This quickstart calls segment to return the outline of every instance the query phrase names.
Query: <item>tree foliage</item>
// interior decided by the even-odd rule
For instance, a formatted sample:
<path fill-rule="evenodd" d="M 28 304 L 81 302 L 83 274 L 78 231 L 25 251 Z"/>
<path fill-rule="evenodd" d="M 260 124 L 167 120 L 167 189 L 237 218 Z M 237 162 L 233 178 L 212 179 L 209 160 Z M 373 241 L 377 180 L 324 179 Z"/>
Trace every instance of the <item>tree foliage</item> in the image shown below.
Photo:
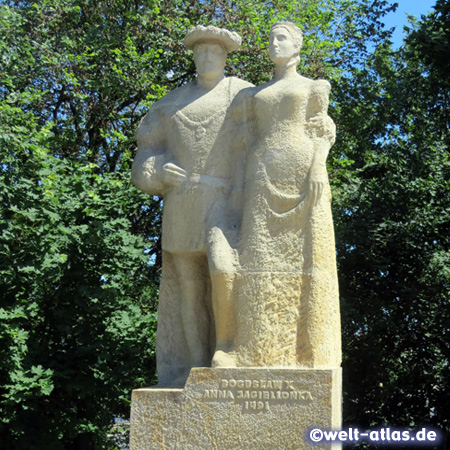
<path fill-rule="evenodd" d="M 389 424 L 417 428 L 421 425 L 431 424 L 447 434 L 450 427 L 448 411 L 450 370 L 450 307 L 450 241 L 448 231 L 450 223 L 450 201 L 449 98 L 448 61 L 441 56 L 450 50 L 448 3 L 438 1 L 436 10 L 410 31 L 404 46 L 396 53 L 387 45 L 380 45 L 364 65 L 336 87 L 341 98 L 338 121 L 341 136 L 334 154 L 347 164 L 334 181 L 336 188 L 335 213 L 346 360 L 344 366 L 346 399 L 344 420 L 366 426 Z M 429 52 L 430 41 L 439 41 L 439 51 Z"/>
<path fill-rule="evenodd" d="M 112 414 L 127 414 L 129 406 L 129 382 L 138 385 L 151 378 L 153 372 L 155 313 L 153 305 L 147 299 L 156 295 L 156 287 L 148 283 L 152 276 L 144 251 L 146 247 L 140 235 L 133 230 L 133 217 L 140 214 L 143 197 L 130 188 L 130 180 L 120 173 L 97 175 L 98 166 L 91 163 L 82 164 L 52 156 L 45 144 L 50 140 L 50 126 L 38 127 L 31 114 L 7 105 L 0 109 L 0 122 L 2 126 L 2 145 L 0 247 L 1 276 L 0 337 L 1 420 L 0 432 L 1 448 L 88 448 L 87 435 L 95 436 L 100 443 L 105 440 L 105 425 L 111 422 Z"/>
<path fill-rule="evenodd" d="M 305 32 L 300 71 L 310 78 L 329 78 L 333 85 L 332 115 L 338 125 L 338 141 L 329 157 L 337 238 L 345 351 L 345 419 L 363 426 L 385 423 L 413 426 L 428 422 L 447 429 L 449 330 L 448 218 L 449 214 L 448 60 L 439 56 L 448 53 L 448 1 L 438 0 L 436 11 L 411 32 L 406 46 L 397 53 L 390 48 L 390 31 L 383 28 L 383 16 L 394 7 L 384 0 L 280 0 L 273 2 L 210 0 L 189 3 L 182 0 L 71 0 L 0 1 L 0 194 L 2 205 L 0 220 L 0 411 L 0 443 L 7 449 L 46 449 L 107 448 L 106 437 L 114 414 L 128 414 L 130 389 L 151 384 L 154 379 L 154 340 L 160 259 L 159 239 L 161 211 L 160 200 L 140 193 L 130 184 L 130 163 L 136 150 L 133 133 L 140 119 L 156 99 L 195 77 L 192 57 L 183 49 L 182 38 L 190 25 L 214 23 L 235 30 L 243 37 L 243 49 L 229 57 L 226 72 L 257 84 L 270 80 L 272 69 L 267 52 L 269 24 L 284 18 L 296 22 Z"/>

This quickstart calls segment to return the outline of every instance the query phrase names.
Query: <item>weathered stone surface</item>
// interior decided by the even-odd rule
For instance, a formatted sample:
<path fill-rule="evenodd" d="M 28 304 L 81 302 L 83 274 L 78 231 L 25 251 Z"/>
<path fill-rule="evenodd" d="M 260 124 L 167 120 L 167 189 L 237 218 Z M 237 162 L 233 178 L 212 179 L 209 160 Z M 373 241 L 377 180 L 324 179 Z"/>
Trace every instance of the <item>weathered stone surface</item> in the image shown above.
<path fill-rule="evenodd" d="M 299 369 L 233 368 L 227 369 L 193 368 L 184 389 L 138 389 L 133 391 L 130 450 L 170 449 L 235 450 L 245 449 L 260 450 L 299 450 L 313 448 L 307 439 L 307 432 L 309 428 L 336 429 L 341 426 L 341 369 Z M 318 449 L 335 448 L 328 444 L 313 447 Z"/>
<path fill-rule="evenodd" d="M 238 275 L 235 280 L 235 334 L 233 355 L 238 367 L 255 366 L 339 367 L 341 362 L 340 318 L 334 235 L 331 211 L 331 195 L 326 168 L 326 158 L 335 138 L 335 125 L 327 113 L 330 84 L 324 80 L 311 80 L 300 75 L 296 72 L 302 40 L 301 30 L 290 22 L 278 22 L 271 28 L 269 54 L 275 65 L 275 78 L 263 85 L 242 90 L 237 96 L 232 106 L 241 113 L 242 126 L 245 130 L 241 153 L 246 153 L 240 237 L 238 248 L 239 258 Z"/>
<path fill-rule="evenodd" d="M 290 22 L 278 22 L 271 29 L 269 54 L 276 67 L 273 81 L 256 87 L 236 78 L 224 78 L 224 69 L 227 52 L 239 48 L 240 38 L 234 33 L 214 27 L 196 27 L 186 34 L 185 45 L 194 51 L 194 59 L 198 73 L 197 80 L 180 87 L 156 102 L 139 126 L 136 135 L 139 149 L 133 164 L 133 183 L 148 194 L 164 196 L 162 249 L 163 265 L 158 314 L 157 353 L 158 388 L 134 390 L 132 402 L 131 449 L 311 449 L 305 434 L 310 427 L 326 429 L 339 428 L 341 413 L 341 348 L 339 303 L 330 187 L 326 170 L 326 158 L 335 138 L 335 126 L 327 112 L 331 86 L 327 81 L 307 79 L 296 72 L 302 41 L 302 31 Z M 329 444 L 315 448 L 338 448 Z"/>
<path fill-rule="evenodd" d="M 302 41 L 301 30 L 290 22 L 278 22 L 271 29 L 269 52 L 275 67 L 275 78 L 270 82 L 257 87 L 236 78 L 225 78 L 223 73 L 227 51 L 239 49 L 240 39 L 237 34 L 211 26 L 197 26 L 186 34 L 185 45 L 193 51 L 198 74 L 197 80 L 180 87 L 156 102 L 140 124 L 136 133 L 139 149 L 133 164 L 133 182 L 143 191 L 164 197 L 162 241 L 163 265 L 160 294 L 157 337 L 157 366 L 159 387 L 182 387 L 192 367 L 339 367 L 341 362 L 340 318 L 333 223 L 331 213 L 331 195 L 326 168 L 326 158 L 335 138 L 335 125 L 327 113 L 330 85 L 326 80 L 311 80 L 296 73 Z"/>
<path fill-rule="evenodd" d="M 157 372 L 160 386 L 183 386 L 191 367 L 210 366 L 215 351 L 226 352 L 231 349 L 234 336 L 231 303 L 232 287 L 238 258 L 234 247 L 239 237 L 240 210 L 234 199 L 241 197 L 235 187 L 235 174 L 242 171 L 244 154 L 237 154 L 230 141 L 240 124 L 233 119 L 230 106 L 239 91 L 253 85 L 235 77 L 224 78 L 224 69 L 228 52 L 239 48 L 241 39 L 237 34 L 212 26 L 198 26 L 187 32 L 185 43 L 186 47 L 192 50 L 198 74 L 197 79 L 176 89 L 156 102 L 135 131 L 139 149 L 132 166 L 133 183 L 140 189 L 150 194 L 164 197 L 162 235 L 163 264 L 158 317 L 157 344 Z"/>

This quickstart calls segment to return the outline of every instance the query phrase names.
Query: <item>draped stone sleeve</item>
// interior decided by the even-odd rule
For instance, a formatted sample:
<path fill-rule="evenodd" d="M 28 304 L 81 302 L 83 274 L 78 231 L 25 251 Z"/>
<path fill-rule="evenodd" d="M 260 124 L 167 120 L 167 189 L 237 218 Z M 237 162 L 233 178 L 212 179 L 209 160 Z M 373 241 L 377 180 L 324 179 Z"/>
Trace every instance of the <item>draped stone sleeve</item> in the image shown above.
<path fill-rule="evenodd" d="M 229 108 L 229 115 L 234 124 L 235 132 L 232 137 L 235 145 L 246 145 L 250 135 L 252 134 L 252 130 L 250 128 L 252 124 L 253 115 L 253 98 L 255 91 L 255 87 L 247 83 L 246 88 L 242 89 L 235 97 Z"/>
<path fill-rule="evenodd" d="M 307 126 L 312 137 L 319 138 L 324 138 L 329 141 L 330 147 L 335 143 L 336 129 L 333 120 L 328 116 L 327 112 L 329 104 L 329 97 L 331 89 L 331 86 L 329 82 L 325 80 L 317 80 L 312 82 L 312 85 L 307 110 Z"/>
<path fill-rule="evenodd" d="M 164 115 L 160 107 L 156 104 L 146 116 L 142 120 L 137 129 L 135 135 L 138 145 L 138 151 L 135 157 L 132 167 L 132 180 L 136 187 L 149 194 L 162 196 L 164 192 L 164 185 L 162 178 L 163 165 L 169 161 L 165 152 L 166 147 Z"/>
<path fill-rule="evenodd" d="M 232 133 L 229 137 L 231 150 L 235 156 L 235 165 L 232 183 L 232 189 L 230 197 L 231 206 L 235 209 L 241 209 L 242 195 L 244 185 L 246 160 L 249 147 L 250 147 L 253 134 L 252 126 L 253 122 L 253 104 L 254 86 L 239 79 L 241 90 L 234 98 L 228 110 L 228 114 L 233 124 Z"/>

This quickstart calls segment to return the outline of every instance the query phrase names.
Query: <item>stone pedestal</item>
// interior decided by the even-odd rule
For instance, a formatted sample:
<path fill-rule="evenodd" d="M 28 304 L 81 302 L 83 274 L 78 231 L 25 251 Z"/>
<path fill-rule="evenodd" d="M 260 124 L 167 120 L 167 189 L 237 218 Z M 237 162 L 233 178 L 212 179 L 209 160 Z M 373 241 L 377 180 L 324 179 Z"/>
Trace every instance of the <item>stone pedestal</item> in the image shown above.
<path fill-rule="evenodd" d="M 166 389 L 150 388 L 134 390 L 132 396 L 130 450 L 171 449 L 232 450 L 245 449 L 257 450 L 322 449 L 335 449 L 340 447 L 329 443 L 319 445 L 310 443 L 307 438 L 307 431 L 312 428 L 319 428 L 323 430 L 338 429 L 341 425 L 341 369 L 235 368 L 223 369 L 193 368 L 184 389 Z"/>

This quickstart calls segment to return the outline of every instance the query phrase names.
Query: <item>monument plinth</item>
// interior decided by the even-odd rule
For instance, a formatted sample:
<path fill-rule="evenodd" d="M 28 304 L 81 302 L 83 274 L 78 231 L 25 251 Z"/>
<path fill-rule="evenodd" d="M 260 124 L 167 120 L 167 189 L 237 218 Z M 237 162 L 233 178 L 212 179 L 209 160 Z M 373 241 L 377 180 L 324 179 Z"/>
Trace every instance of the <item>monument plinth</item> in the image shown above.
<path fill-rule="evenodd" d="M 271 28 L 269 54 L 275 65 L 275 75 L 272 81 L 257 87 L 237 78 L 223 76 L 227 52 L 239 49 L 241 40 L 238 34 L 212 26 L 197 26 L 187 32 L 185 46 L 192 50 L 197 71 L 197 80 L 179 87 L 156 102 L 135 132 L 139 148 L 132 167 L 133 183 L 144 192 L 164 197 L 162 236 L 163 263 L 158 312 L 157 349 L 158 387 L 133 391 L 131 422 L 131 450 L 164 449 L 306 449 L 312 446 L 307 440 L 307 431 L 314 427 L 326 430 L 339 428 L 341 417 L 341 348 L 339 303 L 330 187 L 326 170 L 326 158 L 335 138 L 335 126 L 327 112 L 331 86 L 326 80 L 310 80 L 296 73 L 303 38 L 301 30 L 291 22 L 277 22 Z M 316 448 L 340 448 L 329 443 Z"/>
<path fill-rule="evenodd" d="M 324 430 L 337 429 L 341 426 L 341 369 L 304 369 L 246 368 L 215 369 L 211 368 L 193 368 L 184 389 L 138 389 L 133 391 L 131 420 L 132 424 L 130 443 L 133 450 L 209 449 L 294 450 L 311 449 L 312 445 L 307 441 L 307 431 L 312 428 L 320 428 Z M 331 443 L 313 447 L 319 449 L 333 449 Z"/>

